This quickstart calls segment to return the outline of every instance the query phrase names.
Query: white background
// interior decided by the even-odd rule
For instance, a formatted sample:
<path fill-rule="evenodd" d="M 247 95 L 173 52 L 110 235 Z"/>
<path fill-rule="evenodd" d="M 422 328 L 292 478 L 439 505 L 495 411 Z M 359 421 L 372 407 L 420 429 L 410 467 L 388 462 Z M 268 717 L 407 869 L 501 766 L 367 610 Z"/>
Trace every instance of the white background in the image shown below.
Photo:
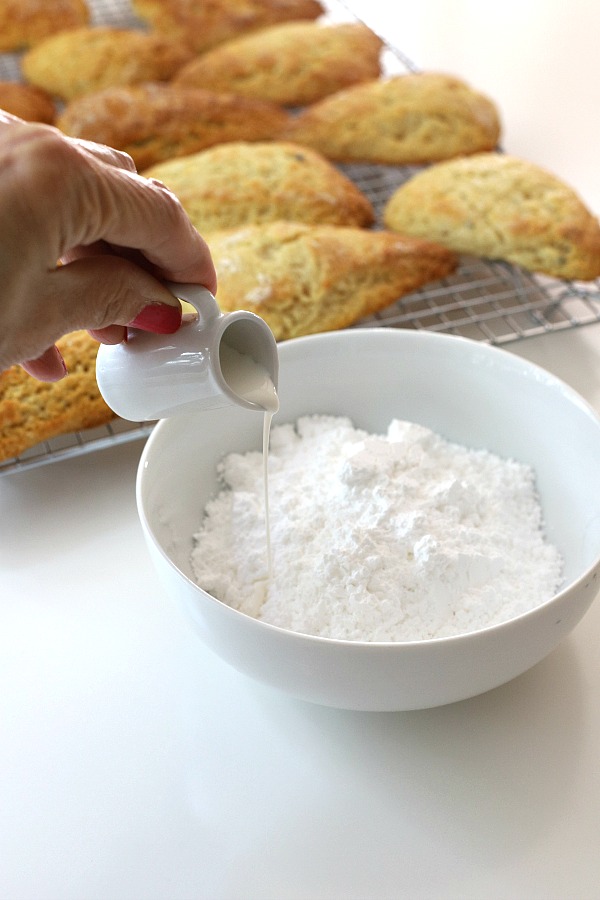
<path fill-rule="evenodd" d="M 255 684 L 216 659 L 201 646 L 157 584 L 143 543 L 134 504 L 134 478 L 141 445 L 134 444 L 0 479 L 0 893 L 2 900 L 314 900 L 324 898 L 465 898 L 476 900 L 596 900 L 600 897 L 600 603 L 596 603 L 568 640 L 529 673 L 484 696 L 440 709 L 402 714 L 351 713 L 310 706 Z M 505 148 L 548 166 L 573 184 L 596 211 L 600 211 L 600 127 L 598 119 L 600 5 L 593 0 L 472 2 L 370 0 L 355 6 L 422 68 L 439 68 L 461 75 L 498 100 L 505 123 Z M 508 345 L 510 349 L 542 364 L 570 382 L 600 410 L 600 327 L 592 326 Z"/>

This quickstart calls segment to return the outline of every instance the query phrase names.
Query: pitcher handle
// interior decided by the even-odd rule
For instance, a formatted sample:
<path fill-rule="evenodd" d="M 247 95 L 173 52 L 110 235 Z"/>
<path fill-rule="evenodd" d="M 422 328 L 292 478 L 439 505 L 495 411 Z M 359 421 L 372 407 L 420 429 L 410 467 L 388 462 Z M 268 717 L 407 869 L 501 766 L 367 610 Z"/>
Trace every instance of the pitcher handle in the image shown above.
<path fill-rule="evenodd" d="M 176 298 L 190 303 L 197 311 L 199 318 L 199 324 L 202 326 L 212 319 L 217 318 L 222 314 L 215 298 L 209 290 L 201 285 L 197 284 L 185 283 L 165 282 L 165 285 L 168 289 Z"/>

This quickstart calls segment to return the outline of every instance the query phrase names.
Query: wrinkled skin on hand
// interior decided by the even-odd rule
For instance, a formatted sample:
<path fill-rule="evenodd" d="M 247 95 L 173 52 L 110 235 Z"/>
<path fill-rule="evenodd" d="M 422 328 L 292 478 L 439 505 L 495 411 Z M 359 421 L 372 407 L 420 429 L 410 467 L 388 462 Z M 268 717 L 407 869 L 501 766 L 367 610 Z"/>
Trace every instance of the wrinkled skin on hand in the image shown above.
<path fill-rule="evenodd" d="M 175 331 L 181 318 L 171 312 L 179 305 L 160 280 L 199 283 L 216 292 L 216 276 L 207 245 L 193 227 L 178 200 L 163 184 L 138 176 L 130 156 L 104 146 L 69 138 L 50 126 L 26 123 L 0 111 L 0 270 L 2 289 L 0 304 L 0 372 L 16 362 L 40 380 L 59 380 L 66 372 L 55 341 L 63 335 L 76 329 L 88 329 L 100 342 L 117 343 L 124 339 L 127 326 L 150 304 L 171 306 L 169 319 Z"/>

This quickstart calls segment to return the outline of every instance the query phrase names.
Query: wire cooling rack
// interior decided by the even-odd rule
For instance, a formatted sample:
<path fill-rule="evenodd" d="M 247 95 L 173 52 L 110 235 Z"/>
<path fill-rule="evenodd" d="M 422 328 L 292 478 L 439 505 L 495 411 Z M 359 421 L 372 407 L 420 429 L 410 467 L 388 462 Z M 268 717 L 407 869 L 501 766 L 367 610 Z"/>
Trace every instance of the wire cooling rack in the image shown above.
<path fill-rule="evenodd" d="M 360 321 L 357 325 L 413 328 L 447 332 L 500 345 L 523 338 L 600 321 L 600 280 L 589 282 L 571 282 L 532 274 L 505 262 L 462 256 L 458 267 L 453 275 L 405 296 L 381 312 Z M 392 192 L 417 171 L 417 167 L 391 167 L 353 164 L 340 167 L 358 184 L 374 205 L 377 215 L 377 227 L 382 227 L 383 209 Z"/>
<path fill-rule="evenodd" d="M 391 327 L 429 330 L 454 334 L 499 345 L 525 338 L 600 322 L 600 282 L 567 282 L 534 275 L 503 262 L 463 257 L 454 275 L 405 296 L 384 310 L 357 323 L 361 327 Z M 17 458 L 0 462 L 0 476 L 149 436 L 153 423 L 130 423 L 117 419 L 105 426 L 58 437 L 38 445 Z M 382 217 L 384 205 L 395 189 L 417 171 L 417 167 L 399 167 L 353 164 L 340 167 L 370 199 L 378 216 L 375 228 L 383 228 Z M 144 26 L 134 14 L 129 0 L 88 0 L 92 15 L 92 24 L 127 28 Z M 386 45 L 382 59 L 386 74 L 398 74 L 417 70 L 416 66 L 399 49 Z M 20 58 L 18 54 L 0 54 L 0 80 L 20 80 Z M 343 0 L 327 0 L 328 19 L 335 21 L 357 19 Z"/>

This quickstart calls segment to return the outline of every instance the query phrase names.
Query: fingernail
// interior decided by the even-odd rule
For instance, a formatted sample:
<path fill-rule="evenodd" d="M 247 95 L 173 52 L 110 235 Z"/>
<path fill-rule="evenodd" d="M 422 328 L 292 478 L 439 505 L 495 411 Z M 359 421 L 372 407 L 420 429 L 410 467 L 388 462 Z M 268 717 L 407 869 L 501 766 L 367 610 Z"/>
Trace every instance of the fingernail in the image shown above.
<path fill-rule="evenodd" d="M 45 358 L 47 363 L 48 369 L 44 376 L 44 380 L 55 382 L 59 381 L 69 374 L 67 366 L 63 356 L 57 346 L 51 348 L 49 353 Z"/>
<path fill-rule="evenodd" d="M 138 315 L 128 324 L 132 327 L 151 332 L 161 334 L 170 334 L 176 332 L 181 325 L 182 317 L 181 307 L 160 303 L 151 303 L 144 307 Z"/>
<path fill-rule="evenodd" d="M 64 376 L 68 375 L 68 368 L 63 356 L 61 352 L 57 349 L 56 351 L 57 355 L 59 364 L 63 370 Z"/>

